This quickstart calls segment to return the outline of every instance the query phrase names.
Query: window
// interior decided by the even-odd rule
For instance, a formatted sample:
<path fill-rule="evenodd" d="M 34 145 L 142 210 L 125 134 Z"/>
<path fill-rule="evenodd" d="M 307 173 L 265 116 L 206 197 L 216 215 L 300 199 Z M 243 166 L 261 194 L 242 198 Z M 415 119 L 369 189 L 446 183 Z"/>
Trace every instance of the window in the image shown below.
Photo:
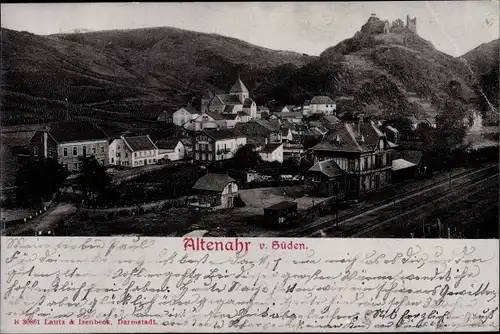
<path fill-rule="evenodd" d="M 100 148 L 101 153 L 104 153 L 104 145 L 101 145 Z"/>
<path fill-rule="evenodd" d="M 126 151 L 125 156 L 127 159 L 128 157 L 128 153 Z"/>
<path fill-rule="evenodd" d="M 73 147 L 73 156 L 74 156 L 78 155 L 77 148 L 78 147 Z"/>
<path fill-rule="evenodd" d="M 111 163 L 114 163 L 114 158 L 111 158 Z"/>
<path fill-rule="evenodd" d="M 84 146 L 82 148 L 82 154 L 85 158 L 86 154 L 87 148 L 88 147 Z"/>
<path fill-rule="evenodd" d="M 208 160 L 211 161 L 212 159 L 212 155 L 209 154 L 208 156 Z"/>
<path fill-rule="evenodd" d="M 364 159 L 364 163 L 365 169 L 369 169 L 368 157 L 365 157 Z"/>
<path fill-rule="evenodd" d="M 74 163 L 73 165 L 74 169 L 78 169 L 78 163 Z"/>
<path fill-rule="evenodd" d="M 200 159 L 199 153 L 196 153 L 195 155 L 195 159 L 197 160 L 201 160 Z"/>
<path fill-rule="evenodd" d="M 134 153 L 134 157 L 137 157 L 137 153 Z"/>
<path fill-rule="evenodd" d="M 121 157 L 121 153 L 119 152 L 117 152 L 116 155 L 117 157 Z"/>
<path fill-rule="evenodd" d="M 67 148 L 64 148 L 63 151 L 63 156 L 67 157 L 66 156 L 68 155 L 68 151 Z"/>
<path fill-rule="evenodd" d="M 375 162 L 375 167 L 378 168 L 382 167 L 382 156 L 380 155 L 376 155 L 375 158 L 376 159 Z"/>
<path fill-rule="evenodd" d="M 96 152 L 96 147 L 94 144 L 92 147 L 92 153 L 95 154 Z"/>
<path fill-rule="evenodd" d="M 195 145 L 195 149 L 198 150 L 199 150 L 199 145 L 197 142 Z"/>
<path fill-rule="evenodd" d="M 202 153 L 202 159 L 200 160 L 207 160 L 206 155 L 205 153 Z"/>
<path fill-rule="evenodd" d="M 101 165 L 104 165 L 104 159 L 101 159 Z"/>
<path fill-rule="evenodd" d="M 349 159 L 348 162 L 348 170 L 353 171 L 355 168 L 355 160 L 353 159 Z"/>
<path fill-rule="evenodd" d="M 35 156 L 38 155 L 38 147 L 34 146 L 36 147 L 33 147 L 33 152 Z"/>
<path fill-rule="evenodd" d="M 320 174 L 316 174 L 316 172 L 313 176 L 313 181 L 316 182 L 321 182 L 321 176 Z"/>

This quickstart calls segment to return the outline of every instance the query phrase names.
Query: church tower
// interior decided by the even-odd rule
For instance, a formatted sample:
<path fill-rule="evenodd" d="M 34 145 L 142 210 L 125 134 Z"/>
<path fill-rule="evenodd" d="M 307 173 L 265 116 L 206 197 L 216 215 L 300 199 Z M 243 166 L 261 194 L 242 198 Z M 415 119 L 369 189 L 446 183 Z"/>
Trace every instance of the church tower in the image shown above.
<path fill-rule="evenodd" d="M 249 98 L 249 91 L 241 80 L 240 76 L 238 74 L 238 78 L 230 90 L 229 94 L 238 96 L 242 104 L 243 103 L 244 103 L 247 98 Z"/>

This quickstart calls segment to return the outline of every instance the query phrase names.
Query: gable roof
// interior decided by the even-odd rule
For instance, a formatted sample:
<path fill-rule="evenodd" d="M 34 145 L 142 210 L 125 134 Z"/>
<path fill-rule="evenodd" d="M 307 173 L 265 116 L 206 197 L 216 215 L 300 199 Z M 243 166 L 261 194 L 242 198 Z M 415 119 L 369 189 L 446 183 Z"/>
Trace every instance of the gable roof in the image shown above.
<path fill-rule="evenodd" d="M 266 129 L 272 132 L 279 131 L 279 124 L 277 127 L 276 124 L 268 120 L 259 119 L 253 121 Z"/>
<path fill-rule="evenodd" d="M 249 116 L 248 113 L 247 113 L 243 111 L 239 111 L 237 114 L 238 116 L 242 117 L 246 116 Z"/>
<path fill-rule="evenodd" d="M 223 120 L 224 118 L 220 115 L 216 113 L 208 111 L 204 113 L 215 120 Z M 200 116 L 204 116 L 202 115 L 204 114 L 200 115 Z"/>
<path fill-rule="evenodd" d="M 227 120 L 235 120 L 238 116 L 238 114 L 234 113 L 222 113 L 224 114 L 219 115 L 223 118 Z"/>
<path fill-rule="evenodd" d="M 268 143 L 261 149 L 261 153 L 271 153 L 278 149 L 278 148 L 284 144 L 280 143 Z"/>
<path fill-rule="evenodd" d="M 305 100 L 303 105 L 305 106 L 309 106 L 311 104 L 311 100 Z"/>
<path fill-rule="evenodd" d="M 165 110 L 161 112 L 157 118 L 158 121 L 165 120 L 169 118 L 172 118 L 173 114 L 177 111 L 169 110 Z"/>
<path fill-rule="evenodd" d="M 237 105 L 233 104 L 231 105 L 225 105 L 223 112 L 224 113 L 229 114 L 233 113 L 234 110 L 236 106 Z"/>
<path fill-rule="evenodd" d="M 122 136 L 121 138 L 129 148 L 131 151 L 135 151 L 152 150 L 158 149 L 154 143 L 152 141 L 149 136 L 150 135 L 145 135 L 141 136 L 136 136 L 126 137 Z"/>
<path fill-rule="evenodd" d="M 311 101 L 310 104 L 334 104 L 334 102 L 330 97 L 326 96 L 314 96 Z"/>
<path fill-rule="evenodd" d="M 58 143 L 71 142 L 85 141 L 94 140 L 108 140 L 109 138 L 98 126 L 93 123 L 89 121 L 83 120 L 85 121 L 64 121 L 53 123 L 48 126 L 48 132 L 53 139 Z"/>
<path fill-rule="evenodd" d="M 275 112 L 271 114 L 274 115 L 280 118 L 303 118 L 303 116 L 301 112 L 292 111 L 288 112 Z"/>
<path fill-rule="evenodd" d="M 404 159 L 415 164 L 419 164 L 422 158 L 422 151 L 414 150 L 404 150 L 399 152 L 399 157 Z"/>
<path fill-rule="evenodd" d="M 334 160 L 324 160 L 326 161 L 322 161 L 318 162 L 309 169 L 310 172 L 319 172 L 331 178 L 332 177 L 348 174 L 343 170 L 342 170 Z"/>
<path fill-rule="evenodd" d="M 249 91 L 241 80 L 239 76 L 238 78 L 231 88 L 230 91 L 230 93 L 239 93 L 243 92 L 244 93 L 248 93 Z"/>
<path fill-rule="evenodd" d="M 410 168 L 415 166 L 417 165 L 413 163 L 401 158 L 400 158 L 392 161 L 392 169 L 393 171 L 397 171 L 403 169 Z"/>
<path fill-rule="evenodd" d="M 194 107 L 190 106 L 184 106 L 186 107 L 182 107 L 175 111 L 176 112 L 183 109 L 187 111 L 188 113 L 193 114 L 199 114 L 199 113 Z"/>
<path fill-rule="evenodd" d="M 193 187 L 193 189 L 198 190 L 207 190 L 211 191 L 222 192 L 227 185 L 227 184 L 233 182 L 237 181 L 226 174 L 222 174 L 208 173 L 197 180 L 197 181 Z"/>
<path fill-rule="evenodd" d="M 237 138 L 246 137 L 234 128 L 219 128 L 217 129 L 206 129 L 202 131 L 208 136 L 215 140 L 220 140 L 224 139 Z"/>
<path fill-rule="evenodd" d="M 162 139 L 155 142 L 156 147 L 159 149 L 168 149 L 170 150 L 175 149 L 179 142 L 183 145 L 184 145 L 180 139 L 176 138 L 168 138 L 166 139 Z"/>
<path fill-rule="evenodd" d="M 246 98 L 243 104 L 243 108 L 244 107 L 248 108 L 251 107 L 252 104 L 255 103 L 253 99 L 249 98 Z"/>
<path fill-rule="evenodd" d="M 237 95 L 229 94 L 219 94 L 215 97 L 219 100 L 220 104 L 233 105 L 238 105 L 242 104 L 241 100 L 240 99 Z"/>

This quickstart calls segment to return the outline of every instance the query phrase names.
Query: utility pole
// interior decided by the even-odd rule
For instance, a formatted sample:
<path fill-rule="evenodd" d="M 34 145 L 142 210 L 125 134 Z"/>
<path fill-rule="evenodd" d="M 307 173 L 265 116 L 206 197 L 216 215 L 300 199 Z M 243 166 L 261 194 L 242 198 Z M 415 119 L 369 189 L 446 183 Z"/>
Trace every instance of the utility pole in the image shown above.
<path fill-rule="evenodd" d="M 69 103 L 67 98 L 65 98 L 66 106 L 66 120 L 69 120 Z"/>

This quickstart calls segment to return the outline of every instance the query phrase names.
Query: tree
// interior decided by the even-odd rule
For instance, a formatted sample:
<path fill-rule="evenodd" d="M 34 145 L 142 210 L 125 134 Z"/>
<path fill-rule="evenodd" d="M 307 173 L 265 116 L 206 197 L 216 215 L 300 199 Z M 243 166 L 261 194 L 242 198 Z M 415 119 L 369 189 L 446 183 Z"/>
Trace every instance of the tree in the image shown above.
<path fill-rule="evenodd" d="M 58 191 L 67 177 L 67 170 L 54 159 L 46 159 L 44 160 L 37 160 L 26 163 L 18 172 L 15 179 L 16 193 L 16 201 L 23 206 L 33 206 L 42 205 L 43 202 L 51 199 L 52 195 Z"/>
<path fill-rule="evenodd" d="M 93 202 L 101 196 L 103 196 L 112 189 L 111 179 L 105 170 L 97 161 L 94 157 L 85 157 L 80 159 L 81 161 L 80 174 L 78 177 L 76 182 L 77 186 L 81 191 L 87 201 Z"/>
<path fill-rule="evenodd" d="M 409 134 L 411 134 L 413 130 L 411 121 L 407 118 L 408 117 L 398 115 L 392 117 L 385 121 L 384 126 L 390 125 L 391 126 L 398 130 L 401 136 L 401 138 L 408 138 Z"/>
<path fill-rule="evenodd" d="M 252 145 L 245 145 L 238 149 L 235 154 L 234 159 L 234 163 L 237 169 L 246 169 L 254 167 L 262 162 L 261 156 L 257 153 Z"/>

